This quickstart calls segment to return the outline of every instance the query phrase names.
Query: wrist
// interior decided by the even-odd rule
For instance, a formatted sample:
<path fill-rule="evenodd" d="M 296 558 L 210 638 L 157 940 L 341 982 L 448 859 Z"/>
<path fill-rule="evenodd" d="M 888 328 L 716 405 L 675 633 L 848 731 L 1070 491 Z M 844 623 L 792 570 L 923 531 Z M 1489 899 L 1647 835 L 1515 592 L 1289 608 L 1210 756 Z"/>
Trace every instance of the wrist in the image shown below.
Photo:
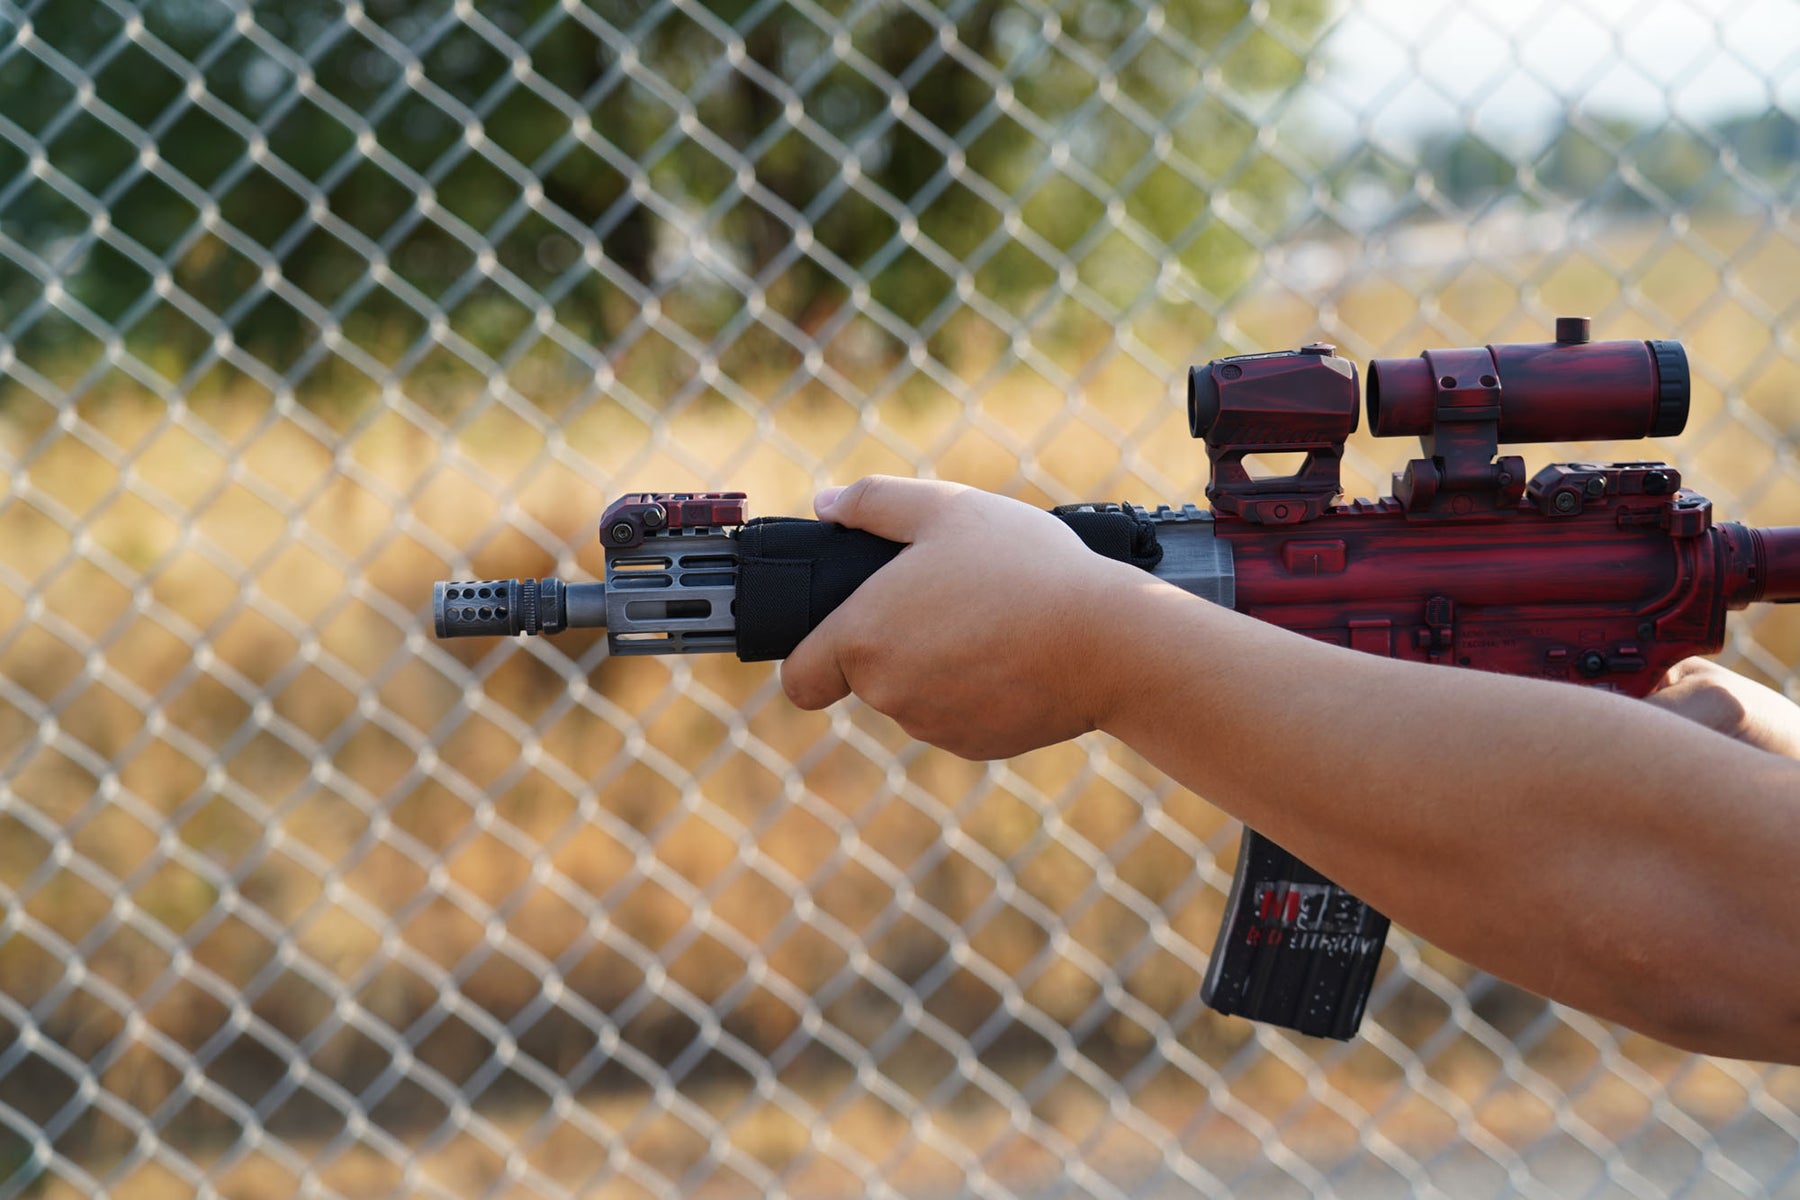
<path fill-rule="evenodd" d="M 1090 631 L 1086 653 L 1075 669 L 1083 672 L 1093 693 L 1093 728 L 1135 745 L 1135 731 L 1154 721 L 1172 682 L 1162 676 L 1183 656 L 1179 649 L 1195 637 L 1194 621 L 1211 605 L 1135 567 L 1111 561 L 1098 587 L 1098 606 L 1082 627 Z"/>

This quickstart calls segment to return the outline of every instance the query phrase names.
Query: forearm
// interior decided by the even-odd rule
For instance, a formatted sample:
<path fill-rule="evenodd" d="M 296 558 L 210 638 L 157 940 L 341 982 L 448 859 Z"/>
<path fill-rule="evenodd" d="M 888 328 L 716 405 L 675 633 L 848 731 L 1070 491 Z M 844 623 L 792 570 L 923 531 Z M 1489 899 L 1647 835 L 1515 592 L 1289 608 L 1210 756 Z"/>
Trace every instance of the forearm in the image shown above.
<path fill-rule="evenodd" d="M 1123 589 L 1098 651 L 1114 698 L 1102 725 L 1180 781 L 1278 841 L 1425 938 L 1524 986 L 1694 1048 L 1800 1061 L 1800 908 L 1772 898 L 1800 875 L 1800 764 L 1759 752 L 1641 703 L 1568 686 L 1377 659 L 1309 641 L 1154 583 L 1134 581 Z"/>

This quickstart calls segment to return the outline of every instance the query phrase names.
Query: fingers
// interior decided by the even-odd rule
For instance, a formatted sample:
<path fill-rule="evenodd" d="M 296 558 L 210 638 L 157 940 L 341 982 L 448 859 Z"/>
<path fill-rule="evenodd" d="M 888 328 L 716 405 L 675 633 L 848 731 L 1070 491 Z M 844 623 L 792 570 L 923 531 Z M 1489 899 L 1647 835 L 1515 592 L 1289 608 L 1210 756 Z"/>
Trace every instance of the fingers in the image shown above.
<path fill-rule="evenodd" d="M 1644 697 L 1646 702 L 1709 726 L 1713 723 L 1708 719 L 1711 691 L 1690 682 L 1683 683 L 1666 676 L 1654 691 Z"/>
<path fill-rule="evenodd" d="M 870 532 L 893 541 L 910 543 L 916 540 L 919 532 L 949 501 L 971 489 L 947 481 L 916 480 L 877 475 L 863 478 L 843 488 L 825 489 L 814 502 L 819 519 Z"/>
<path fill-rule="evenodd" d="M 1712 709 L 1711 699 L 1718 690 L 1705 679 L 1705 670 L 1710 664 L 1703 659 L 1689 658 L 1676 663 L 1667 670 L 1652 690 L 1644 699 L 1648 702 L 1706 724 L 1712 723 L 1704 718 Z"/>
<path fill-rule="evenodd" d="M 807 636 L 782 663 L 780 673 L 782 687 L 792 703 L 804 710 L 823 709 L 850 694 L 850 685 L 838 661 L 838 643 L 834 635 L 831 618 L 825 620 Z"/>
<path fill-rule="evenodd" d="M 1738 677 L 1707 660 L 1691 657 L 1673 666 L 1654 691 L 1644 698 L 1648 702 L 1727 736 L 1742 738 L 1746 730 L 1749 713 L 1744 697 L 1734 685 L 1738 683 Z"/>
<path fill-rule="evenodd" d="M 1679 661 L 1669 668 L 1652 688 L 1651 694 L 1653 695 L 1697 677 L 1704 677 L 1714 672 L 1724 671 L 1717 664 L 1700 657 L 1690 657 Z"/>

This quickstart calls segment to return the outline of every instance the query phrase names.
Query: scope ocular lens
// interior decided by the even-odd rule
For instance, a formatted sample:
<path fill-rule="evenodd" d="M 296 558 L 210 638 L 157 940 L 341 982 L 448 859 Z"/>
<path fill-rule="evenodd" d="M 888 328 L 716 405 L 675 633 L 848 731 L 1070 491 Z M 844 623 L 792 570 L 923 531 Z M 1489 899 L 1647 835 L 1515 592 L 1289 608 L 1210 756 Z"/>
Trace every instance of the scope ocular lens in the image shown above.
<path fill-rule="evenodd" d="M 1191 435 L 1196 438 L 1204 438 L 1218 417 L 1220 400 L 1217 384 L 1212 375 L 1211 364 L 1191 367 L 1188 374 L 1187 404 Z"/>

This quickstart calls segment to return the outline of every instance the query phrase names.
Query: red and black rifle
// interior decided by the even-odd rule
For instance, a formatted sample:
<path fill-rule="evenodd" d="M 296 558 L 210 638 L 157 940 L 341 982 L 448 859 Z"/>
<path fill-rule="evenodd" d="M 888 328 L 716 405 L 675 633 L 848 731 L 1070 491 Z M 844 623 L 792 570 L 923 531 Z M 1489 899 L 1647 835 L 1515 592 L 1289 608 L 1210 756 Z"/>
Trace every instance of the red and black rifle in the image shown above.
<path fill-rule="evenodd" d="M 1686 425 L 1690 378 L 1684 349 L 1675 341 L 1589 341 L 1586 319 L 1561 319 L 1554 342 L 1443 350 L 1370 363 L 1365 406 L 1375 435 L 1419 436 L 1423 452 L 1395 476 L 1391 496 L 1340 503 L 1340 458 L 1362 410 L 1356 367 L 1327 345 L 1219 359 L 1189 371 L 1188 419 L 1211 459 L 1210 507 L 1083 504 L 1055 510 L 1096 552 L 1133 563 L 1194 594 L 1308 636 L 1384 656 L 1598 686 L 1641 697 L 1674 662 L 1723 647 L 1726 612 L 1757 602 L 1800 602 L 1800 527 L 1759 529 L 1714 521 L 1710 501 L 1682 488 L 1676 468 L 1656 461 L 1549 464 L 1528 477 L 1522 457 L 1498 453 L 1502 444 L 1673 436 Z M 748 519 L 743 493 L 637 494 L 615 501 L 601 519 L 607 582 L 565 583 L 555 579 L 440 582 L 433 595 L 439 637 L 548 633 L 604 625 L 613 654 L 734 652 L 746 662 L 784 658 L 818 622 L 904 547 L 863 532 L 796 518 Z M 1214 1009 L 1344 1039 L 1358 1030 L 1389 920 L 1265 838 L 1246 829 L 1227 914 L 1202 989 Z M 1305 455 L 1291 475 L 1254 479 L 1243 459 L 1255 455 Z"/>

